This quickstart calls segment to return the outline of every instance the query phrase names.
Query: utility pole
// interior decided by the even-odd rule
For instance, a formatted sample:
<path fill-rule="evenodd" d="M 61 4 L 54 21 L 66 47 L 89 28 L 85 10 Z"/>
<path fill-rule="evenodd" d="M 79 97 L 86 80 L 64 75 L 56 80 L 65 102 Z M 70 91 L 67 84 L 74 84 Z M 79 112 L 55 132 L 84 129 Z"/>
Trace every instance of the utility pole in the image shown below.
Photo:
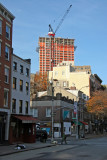
<path fill-rule="evenodd" d="M 51 110 L 52 124 L 52 133 L 51 142 L 53 142 L 54 138 L 54 130 L 53 132 L 54 126 L 54 122 L 53 115 L 54 101 L 54 92 L 53 81 L 54 80 L 50 81 L 51 88 L 52 100 L 52 106 Z"/>
<path fill-rule="evenodd" d="M 54 100 L 54 91 L 53 82 L 52 85 L 52 140 L 51 140 L 53 143 L 54 135 L 54 129 L 53 131 L 54 127 L 54 123 L 53 114 Z"/>

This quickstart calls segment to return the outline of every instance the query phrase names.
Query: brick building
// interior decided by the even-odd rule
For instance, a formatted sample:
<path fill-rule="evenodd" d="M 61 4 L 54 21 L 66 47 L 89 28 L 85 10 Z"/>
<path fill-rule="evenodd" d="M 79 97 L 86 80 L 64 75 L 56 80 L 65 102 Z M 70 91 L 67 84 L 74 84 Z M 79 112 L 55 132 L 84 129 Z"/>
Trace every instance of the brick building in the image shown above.
<path fill-rule="evenodd" d="M 73 106 L 74 101 L 66 98 L 67 97 L 62 97 L 60 93 L 59 93 L 55 96 L 57 97 L 53 97 L 54 101 L 52 102 L 52 96 L 45 96 L 38 98 L 32 100 L 30 105 L 31 107 L 32 115 L 38 119 L 39 119 L 39 121 L 40 127 L 44 129 L 48 132 L 49 136 L 51 136 L 52 130 L 52 104 L 53 102 L 53 123 L 54 137 L 60 137 L 64 134 L 62 133 L 65 132 L 65 134 L 71 135 L 71 122 L 73 115 L 74 111 L 74 104 Z"/>
<path fill-rule="evenodd" d="M 63 61 L 70 61 L 73 66 L 74 64 L 74 39 L 55 38 L 51 37 L 39 37 L 39 71 L 43 73 L 48 71 L 52 71 L 54 66 L 58 66 L 56 65 L 60 63 Z"/>
<path fill-rule="evenodd" d="M 8 140 L 9 124 L 9 119 L 8 115 L 10 114 L 11 94 L 11 64 L 12 46 L 12 34 L 13 22 L 14 18 L 15 18 L 13 14 L 9 11 L 0 3 L 0 142 L 3 142 L 4 140 Z"/>

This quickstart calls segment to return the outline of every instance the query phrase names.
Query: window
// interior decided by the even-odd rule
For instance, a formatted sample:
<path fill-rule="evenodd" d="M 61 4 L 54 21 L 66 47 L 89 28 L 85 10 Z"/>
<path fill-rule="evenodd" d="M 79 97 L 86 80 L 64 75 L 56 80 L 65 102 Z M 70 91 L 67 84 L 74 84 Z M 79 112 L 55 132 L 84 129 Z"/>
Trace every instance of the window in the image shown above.
<path fill-rule="evenodd" d="M 60 86 L 60 83 L 58 82 L 56 82 L 56 86 Z"/>
<path fill-rule="evenodd" d="M 65 75 L 65 71 L 62 71 L 62 75 Z"/>
<path fill-rule="evenodd" d="M 67 87 L 69 87 L 69 81 L 67 81 Z"/>
<path fill-rule="evenodd" d="M 14 76 L 13 78 L 13 89 L 16 89 L 16 84 L 17 80 Z"/>
<path fill-rule="evenodd" d="M 63 87 L 66 87 L 66 82 L 64 80 L 63 85 Z"/>
<path fill-rule="evenodd" d="M 15 62 L 13 62 L 13 70 L 17 71 L 17 63 Z"/>
<path fill-rule="evenodd" d="M 19 100 L 19 113 L 22 113 L 22 109 L 23 101 L 21 100 Z"/>
<path fill-rule="evenodd" d="M 51 117 L 51 109 L 50 108 L 46 108 L 46 117 Z"/>
<path fill-rule="evenodd" d="M 2 21 L 0 19 L 0 34 L 2 34 Z"/>
<path fill-rule="evenodd" d="M 25 104 L 25 113 L 28 114 L 28 101 L 26 101 Z"/>
<path fill-rule="evenodd" d="M 66 118 L 70 118 L 70 112 L 68 111 Z"/>
<path fill-rule="evenodd" d="M 12 113 L 16 113 L 16 99 L 12 99 Z"/>
<path fill-rule="evenodd" d="M 5 68 L 5 82 L 8 83 L 9 83 L 9 69 L 7 68 Z"/>
<path fill-rule="evenodd" d="M 58 75 L 58 71 L 55 71 L 55 76 L 57 76 Z"/>
<path fill-rule="evenodd" d="M 4 107 L 8 107 L 8 90 L 4 90 Z"/>
<path fill-rule="evenodd" d="M 5 57 L 8 61 L 9 59 L 9 47 L 7 46 L 5 46 Z"/>
<path fill-rule="evenodd" d="M 20 91 L 23 91 L 23 80 L 20 80 Z"/>
<path fill-rule="evenodd" d="M 26 82 L 26 93 L 28 96 L 29 88 L 29 84 L 30 83 Z"/>
<path fill-rule="evenodd" d="M 26 68 L 26 76 L 29 76 L 29 70 L 30 69 Z"/>
<path fill-rule="evenodd" d="M 23 67 L 24 66 L 20 65 L 20 73 L 23 73 Z"/>
<path fill-rule="evenodd" d="M 54 127 L 54 132 L 58 132 L 59 130 L 59 128 L 58 127 Z"/>
<path fill-rule="evenodd" d="M 1 41 L 0 43 L 0 57 L 1 55 Z"/>
<path fill-rule="evenodd" d="M 6 27 L 6 38 L 10 39 L 10 28 L 7 24 Z"/>
<path fill-rule="evenodd" d="M 34 109 L 34 117 L 38 117 L 38 109 L 36 109 L 38 108 Z"/>

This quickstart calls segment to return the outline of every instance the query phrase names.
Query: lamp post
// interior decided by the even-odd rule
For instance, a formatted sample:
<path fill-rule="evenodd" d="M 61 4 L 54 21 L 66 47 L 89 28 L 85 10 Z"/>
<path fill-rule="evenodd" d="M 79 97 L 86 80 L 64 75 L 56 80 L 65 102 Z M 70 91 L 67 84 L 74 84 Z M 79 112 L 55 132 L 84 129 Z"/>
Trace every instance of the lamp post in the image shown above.
<path fill-rule="evenodd" d="M 54 115 L 53 111 L 54 107 L 54 91 L 53 82 L 55 81 L 59 81 L 56 79 L 51 78 L 53 79 L 50 81 L 51 88 L 52 100 L 52 110 L 51 114 L 52 118 L 52 137 L 51 142 L 53 142 L 54 138 Z"/>
<path fill-rule="evenodd" d="M 53 109 L 54 103 L 53 105 L 54 101 L 54 98 L 53 100 L 54 94 L 54 92 L 53 81 L 50 81 L 52 94 L 52 110 L 51 114 L 52 118 L 52 136 L 51 142 L 53 142 L 54 137 L 54 133 L 53 130 L 54 126 L 53 125 L 54 125 L 53 120 Z"/>
<path fill-rule="evenodd" d="M 78 101 L 79 95 L 78 94 L 80 90 L 81 92 L 81 88 L 82 89 L 90 86 L 83 86 L 85 87 L 81 87 L 78 91 L 76 98 L 76 102 L 75 105 L 77 109 L 76 110 L 76 139 L 78 139 Z"/>

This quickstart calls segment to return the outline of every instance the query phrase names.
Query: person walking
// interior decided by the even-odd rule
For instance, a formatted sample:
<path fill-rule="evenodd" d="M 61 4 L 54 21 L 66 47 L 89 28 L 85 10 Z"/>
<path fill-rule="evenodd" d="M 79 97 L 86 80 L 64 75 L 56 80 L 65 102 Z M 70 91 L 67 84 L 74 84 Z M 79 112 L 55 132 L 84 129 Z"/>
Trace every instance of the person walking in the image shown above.
<path fill-rule="evenodd" d="M 66 144 L 67 144 L 66 140 L 67 136 L 66 137 L 65 133 L 63 133 L 62 142 L 61 143 L 62 145 L 64 141 L 65 143 Z"/>

